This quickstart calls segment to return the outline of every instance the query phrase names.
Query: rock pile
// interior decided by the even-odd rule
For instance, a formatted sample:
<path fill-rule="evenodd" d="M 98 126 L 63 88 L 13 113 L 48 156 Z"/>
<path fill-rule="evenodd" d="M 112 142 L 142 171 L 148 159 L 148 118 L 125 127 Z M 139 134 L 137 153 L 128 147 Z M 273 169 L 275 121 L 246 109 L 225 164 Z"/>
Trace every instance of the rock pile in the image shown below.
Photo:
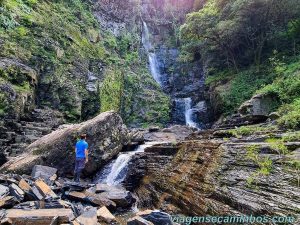
<path fill-rule="evenodd" d="M 66 178 L 57 177 L 55 168 L 37 165 L 33 169 L 32 176 L 11 174 L 7 175 L 0 175 L 0 224 L 8 224 L 26 225 L 30 224 L 45 225 L 63 224 L 78 225 L 119 224 L 118 220 L 112 213 L 131 209 L 136 200 L 130 192 L 126 190 L 121 186 L 109 186 L 105 184 L 90 184 L 86 182 L 80 183 L 76 183 L 71 181 Z M 148 210 L 138 214 L 133 218 L 129 219 L 127 224 L 162 224 L 161 221 L 165 224 L 172 224 L 168 214 Z"/>
<path fill-rule="evenodd" d="M 11 174 L 12 175 L 0 175 L 0 193 L 1 223 L 12 224 L 60 224 L 64 223 L 81 224 L 97 224 L 98 218 L 102 221 L 106 221 L 110 222 L 115 221 L 115 217 L 111 214 L 109 210 L 115 210 L 120 207 L 124 207 L 124 202 L 126 202 L 126 207 L 130 207 L 134 200 L 131 194 L 125 190 L 120 188 L 115 188 L 118 194 L 114 195 L 108 188 L 104 189 L 93 184 L 78 184 L 63 178 L 57 178 L 55 168 L 37 165 L 32 172 L 32 176 Z M 113 201 L 108 197 L 113 196 Z"/>

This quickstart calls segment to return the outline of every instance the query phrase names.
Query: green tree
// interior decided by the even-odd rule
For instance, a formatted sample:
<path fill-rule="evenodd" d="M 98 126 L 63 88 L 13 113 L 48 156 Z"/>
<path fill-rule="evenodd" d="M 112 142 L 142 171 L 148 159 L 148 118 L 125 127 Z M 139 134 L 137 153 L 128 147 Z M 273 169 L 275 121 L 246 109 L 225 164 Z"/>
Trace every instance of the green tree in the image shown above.
<path fill-rule="evenodd" d="M 209 0 L 202 9 L 187 16 L 186 22 L 181 28 L 181 39 L 184 44 L 183 50 L 194 53 L 199 52 L 205 60 L 213 61 L 212 66 L 219 68 L 223 68 L 225 63 L 229 68 L 233 68 L 237 71 L 241 67 L 253 64 L 259 67 L 261 63 L 263 54 L 266 54 L 276 46 L 272 46 L 284 39 L 282 34 L 287 33 L 289 25 L 295 39 L 297 31 L 299 27 L 297 22 L 299 18 L 300 7 L 296 0 Z"/>

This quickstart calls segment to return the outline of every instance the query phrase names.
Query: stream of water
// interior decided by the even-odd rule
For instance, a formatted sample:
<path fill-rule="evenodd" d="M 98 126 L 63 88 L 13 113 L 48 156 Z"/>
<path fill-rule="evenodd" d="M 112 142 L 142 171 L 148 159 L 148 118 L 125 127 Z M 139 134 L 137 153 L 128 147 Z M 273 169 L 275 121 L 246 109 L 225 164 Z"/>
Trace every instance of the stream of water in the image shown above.
<path fill-rule="evenodd" d="M 134 151 L 124 152 L 119 153 L 118 157 L 114 160 L 112 161 L 108 164 L 100 171 L 98 179 L 97 179 L 99 184 L 100 183 L 111 185 L 117 185 L 121 183 L 125 178 L 128 171 L 128 165 L 133 156 L 138 153 L 143 152 L 144 152 L 145 148 L 153 146 L 153 145 L 159 143 L 157 142 L 148 142 L 144 144 L 137 147 Z"/>
<path fill-rule="evenodd" d="M 143 152 L 145 148 L 146 148 L 158 143 L 154 142 L 149 142 L 139 146 L 136 150 L 128 152 L 121 152 L 116 159 L 112 161 L 101 170 L 98 177 L 97 182 L 112 185 L 117 185 L 121 183 L 125 178 L 128 171 L 128 165 L 133 156 L 139 152 Z M 142 42 L 144 47 L 147 52 L 149 60 L 149 65 L 151 73 L 153 77 L 156 81 L 162 87 L 162 78 L 160 73 L 156 54 L 151 42 L 151 38 L 148 26 L 147 26 L 146 22 L 143 22 L 143 27 Z M 198 128 L 198 124 L 194 120 L 194 110 L 192 107 L 192 98 L 182 98 L 180 99 L 175 99 L 175 102 L 181 105 L 180 110 L 182 110 L 182 114 L 184 115 L 185 125 L 193 127 Z"/>

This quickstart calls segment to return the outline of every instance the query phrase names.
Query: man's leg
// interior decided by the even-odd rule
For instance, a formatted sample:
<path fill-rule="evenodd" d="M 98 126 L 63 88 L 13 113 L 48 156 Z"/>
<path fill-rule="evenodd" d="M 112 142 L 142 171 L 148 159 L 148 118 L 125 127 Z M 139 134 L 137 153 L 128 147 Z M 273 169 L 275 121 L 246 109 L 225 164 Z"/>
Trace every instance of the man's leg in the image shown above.
<path fill-rule="evenodd" d="M 75 161 L 74 176 L 74 180 L 75 182 L 79 182 L 78 169 L 79 171 L 79 161 L 77 158 Z"/>
<path fill-rule="evenodd" d="M 77 159 L 76 162 L 77 160 L 76 177 L 75 175 L 76 180 L 74 181 L 79 182 L 80 182 L 80 177 L 81 173 L 84 168 L 85 163 L 85 159 Z"/>

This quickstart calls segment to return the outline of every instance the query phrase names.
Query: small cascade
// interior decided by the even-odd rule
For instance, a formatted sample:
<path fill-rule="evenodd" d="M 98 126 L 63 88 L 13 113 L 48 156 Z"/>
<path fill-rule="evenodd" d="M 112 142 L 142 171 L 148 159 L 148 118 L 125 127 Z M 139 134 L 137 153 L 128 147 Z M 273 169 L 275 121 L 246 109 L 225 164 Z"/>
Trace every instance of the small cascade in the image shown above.
<path fill-rule="evenodd" d="M 184 99 L 185 103 L 185 119 L 186 125 L 189 125 L 187 126 L 198 128 L 198 124 L 197 123 L 193 121 L 193 117 L 194 109 L 192 107 L 192 99 L 190 98 L 186 98 Z"/>
<path fill-rule="evenodd" d="M 98 183 L 102 183 L 110 185 L 117 185 L 121 183 L 125 178 L 128 170 L 128 165 L 133 156 L 138 153 L 143 152 L 145 148 L 150 147 L 155 144 L 157 144 L 157 142 L 149 142 L 139 146 L 136 150 L 128 152 L 121 152 L 117 158 L 103 168 L 101 172 L 99 173 L 98 180 L 97 178 Z"/>
<path fill-rule="evenodd" d="M 182 115 L 183 118 L 184 116 L 184 121 L 181 122 L 183 122 L 188 126 L 196 128 L 199 128 L 199 126 L 194 120 L 194 114 L 195 109 L 193 108 L 192 107 L 192 99 L 190 98 L 177 98 L 179 99 L 175 99 L 176 110 L 178 111 L 178 114 Z"/>
<path fill-rule="evenodd" d="M 161 87 L 162 86 L 162 82 L 161 75 L 159 69 L 157 57 L 152 46 L 150 39 L 150 34 L 149 29 L 146 23 L 146 22 L 143 21 L 143 26 L 142 41 L 143 45 L 147 52 L 149 60 L 149 63 L 151 74 L 157 83 L 159 83 Z"/>

